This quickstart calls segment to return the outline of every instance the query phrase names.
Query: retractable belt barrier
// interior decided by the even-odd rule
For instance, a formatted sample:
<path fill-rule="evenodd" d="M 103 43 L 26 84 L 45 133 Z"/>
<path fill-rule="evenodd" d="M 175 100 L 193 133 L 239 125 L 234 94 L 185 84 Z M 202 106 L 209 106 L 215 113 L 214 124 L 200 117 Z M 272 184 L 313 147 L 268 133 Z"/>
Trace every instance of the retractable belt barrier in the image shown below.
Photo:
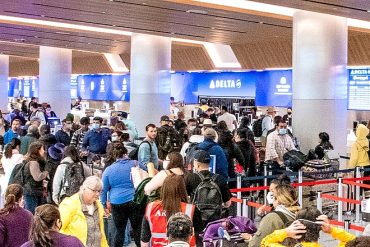
<path fill-rule="evenodd" d="M 349 203 L 354 204 L 356 208 L 355 212 L 356 216 L 355 222 L 360 222 L 360 207 L 361 203 L 360 198 L 360 188 L 370 189 L 370 185 L 361 183 L 363 181 L 370 180 L 370 177 L 361 177 L 361 171 L 370 171 L 370 167 L 357 167 L 353 169 L 347 169 L 334 171 L 318 172 L 285 172 L 289 176 L 293 176 L 298 177 L 298 183 L 293 183 L 291 186 L 298 187 L 299 195 L 298 200 L 302 206 L 302 202 L 303 186 L 308 186 L 330 184 L 338 183 L 338 195 L 326 194 L 319 191 L 317 193 L 317 208 L 322 212 L 322 199 L 326 199 L 336 201 L 338 202 L 338 220 L 332 220 L 330 223 L 334 225 L 343 226 L 348 230 L 349 229 L 362 232 L 364 229 L 363 227 L 351 224 L 349 220 L 343 221 L 343 203 Z M 241 199 L 241 192 L 245 192 L 264 191 L 264 202 L 266 205 L 266 195 L 269 188 L 267 181 L 270 179 L 274 179 L 280 175 L 273 175 L 267 171 L 267 167 L 265 164 L 264 169 L 264 176 L 250 177 L 243 177 L 239 176 L 235 179 L 231 179 L 228 181 L 237 181 L 237 188 L 229 190 L 233 193 L 237 193 L 237 198 L 233 197 L 230 201 L 237 203 L 238 208 L 237 213 L 238 216 L 244 215 L 249 212 L 248 207 L 258 208 L 264 205 L 248 200 L 248 198 Z M 340 177 L 337 179 L 328 179 L 315 181 L 303 182 L 303 177 L 306 176 L 318 174 L 327 174 L 348 173 L 351 172 L 355 172 L 355 177 L 351 178 L 344 178 Z M 354 186 L 356 190 L 356 199 L 351 199 L 343 197 L 343 184 Z M 241 181 L 255 181 L 257 180 L 263 181 L 263 186 L 241 188 Z M 270 212 L 271 208 L 265 205 L 265 210 Z"/>

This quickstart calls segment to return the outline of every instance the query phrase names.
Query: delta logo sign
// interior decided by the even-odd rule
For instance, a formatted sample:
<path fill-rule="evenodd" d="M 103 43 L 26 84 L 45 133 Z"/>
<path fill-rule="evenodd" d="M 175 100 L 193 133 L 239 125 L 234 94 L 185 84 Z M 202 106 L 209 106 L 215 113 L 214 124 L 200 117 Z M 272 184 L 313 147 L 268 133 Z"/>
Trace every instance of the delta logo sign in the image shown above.
<path fill-rule="evenodd" d="M 211 80 L 210 85 L 209 83 L 209 87 L 210 89 L 227 88 L 241 88 L 242 84 L 240 79 L 236 79 L 238 80 Z"/>

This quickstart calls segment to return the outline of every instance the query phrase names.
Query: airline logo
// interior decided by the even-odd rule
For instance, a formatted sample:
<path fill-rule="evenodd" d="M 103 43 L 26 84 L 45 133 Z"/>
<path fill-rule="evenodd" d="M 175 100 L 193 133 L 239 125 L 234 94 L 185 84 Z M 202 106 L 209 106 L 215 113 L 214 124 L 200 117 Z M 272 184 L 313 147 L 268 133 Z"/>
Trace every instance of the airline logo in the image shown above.
<path fill-rule="evenodd" d="M 277 95 L 292 95 L 291 89 L 291 85 L 287 84 L 287 78 L 283 76 L 283 77 L 280 78 L 279 84 L 276 85 L 276 90 L 274 94 Z"/>
<path fill-rule="evenodd" d="M 238 80 L 211 80 L 209 87 L 210 89 L 227 88 L 241 88 L 242 84 L 240 79 L 236 79 Z"/>

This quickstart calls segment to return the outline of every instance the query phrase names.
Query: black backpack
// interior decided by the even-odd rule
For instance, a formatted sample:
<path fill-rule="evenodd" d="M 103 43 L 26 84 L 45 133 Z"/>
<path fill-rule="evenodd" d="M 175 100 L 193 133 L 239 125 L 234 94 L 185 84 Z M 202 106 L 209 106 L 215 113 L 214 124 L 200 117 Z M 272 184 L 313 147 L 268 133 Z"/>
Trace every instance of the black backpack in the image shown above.
<path fill-rule="evenodd" d="M 85 178 L 84 170 L 83 166 L 81 162 L 73 163 L 69 163 L 65 162 L 67 163 L 60 163 L 62 164 L 66 164 L 65 173 L 64 172 L 64 177 L 61 188 L 60 189 L 58 197 L 60 197 L 60 194 L 63 188 L 66 193 L 64 196 L 69 197 L 78 192 L 86 177 Z"/>
<path fill-rule="evenodd" d="M 205 225 L 210 222 L 220 219 L 222 216 L 222 212 L 223 204 L 222 195 L 219 186 L 215 182 L 216 177 L 217 179 L 218 174 L 211 174 L 206 177 L 200 173 L 196 174 L 201 178 L 201 182 L 196 188 L 193 194 L 192 202 L 200 212 L 201 216 L 202 223 Z"/>
<path fill-rule="evenodd" d="M 175 151 L 180 151 L 181 147 L 181 140 L 179 135 L 175 129 L 171 128 L 168 128 L 163 127 L 159 128 L 159 145 L 161 149 L 167 153 L 169 153 Z"/>
<path fill-rule="evenodd" d="M 262 128 L 262 124 L 263 120 L 264 117 L 262 117 L 260 118 L 254 122 L 252 127 L 253 131 L 255 137 L 261 137 L 263 132 Z"/>
<path fill-rule="evenodd" d="M 301 151 L 295 150 L 290 150 L 283 155 L 284 163 L 288 168 L 295 172 L 297 172 L 301 167 L 305 165 L 308 160 L 307 155 L 303 154 Z"/>
<path fill-rule="evenodd" d="M 150 153 L 152 153 L 152 148 L 151 144 L 147 141 L 145 141 L 145 140 L 141 142 L 139 146 L 138 146 L 128 154 L 128 157 L 132 160 L 138 160 L 138 157 L 139 149 L 141 145 L 141 144 L 146 143 L 148 143 L 150 148 Z"/>
<path fill-rule="evenodd" d="M 25 182 L 25 177 L 24 173 L 25 167 L 27 163 L 27 161 L 23 160 L 25 161 L 23 161 L 15 166 L 10 176 L 9 180 L 8 185 L 13 184 L 18 184 L 23 187 L 24 186 L 26 181 Z"/>

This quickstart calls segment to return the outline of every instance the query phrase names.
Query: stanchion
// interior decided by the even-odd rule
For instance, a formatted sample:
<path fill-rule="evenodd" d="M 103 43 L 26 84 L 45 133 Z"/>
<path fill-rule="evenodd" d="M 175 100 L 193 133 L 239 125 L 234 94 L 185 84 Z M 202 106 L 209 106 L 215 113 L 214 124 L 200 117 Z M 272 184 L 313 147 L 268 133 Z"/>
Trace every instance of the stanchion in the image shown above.
<path fill-rule="evenodd" d="M 268 171 L 267 166 L 268 166 L 265 162 L 264 164 L 264 176 L 267 177 L 268 175 Z M 267 205 L 267 190 L 264 190 L 264 204 Z M 268 179 L 266 178 L 264 178 L 264 186 L 268 186 Z"/>
<path fill-rule="evenodd" d="M 355 223 L 359 223 L 360 221 L 360 205 L 358 204 L 355 205 L 356 210 L 355 215 Z M 355 199 L 359 201 L 360 199 L 360 189 L 362 189 L 358 186 L 355 186 Z M 357 166 L 355 172 L 356 173 L 355 176 L 356 178 L 360 178 L 361 176 L 361 168 Z M 350 186 L 349 184 L 348 186 Z"/>
<path fill-rule="evenodd" d="M 241 182 L 242 180 L 240 175 L 238 175 L 237 178 L 237 189 L 241 189 Z M 241 212 L 242 214 L 241 210 L 242 206 L 240 203 L 237 203 L 237 216 L 241 216 Z M 237 192 L 237 199 L 241 199 L 241 192 L 239 192 L 241 191 Z"/>
<path fill-rule="evenodd" d="M 298 188 L 298 202 L 301 207 L 302 207 L 303 199 L 302 200 L 303 196 L 303 187 L 300 185 Z M 299 170 L 298 173 L 298 183 L 302 183 L 303 181 L 303 174 L 302 170 Z"/>
<path fill-rule="evenodd" d="M 243 198 L 242 211 L 242 216 L 245 217 L 251 217 L 248 215 L 249 213 L 248 199 L 247 198 Z"/>
<path fill-rule="evenodd" d="M 344 228 L 346 232 L 349 232 L 350 228 L 350 220 L 345 220 L 344 223 Z"/>
<path fill-rule="evenodd" d="M 343 211 L 343 203 L 342 201 L 338 201 L 338 221 L 342 221 L 343 219 L 343 215 L 342 217 Z M 341 198 L 343 197 L 343 189 L 342 182 L 343 178 L 341 177 L 339 177 L 338 180 L 338 197 Z"/>
<path fill-rule="evenodd" d="M 317 191 L 317 202 L 316 200 L 317 204 L 317 208 L 321 213 L 322 211 L 322 202 L 321 193 L 322 193 L 321 191 Z"/>

